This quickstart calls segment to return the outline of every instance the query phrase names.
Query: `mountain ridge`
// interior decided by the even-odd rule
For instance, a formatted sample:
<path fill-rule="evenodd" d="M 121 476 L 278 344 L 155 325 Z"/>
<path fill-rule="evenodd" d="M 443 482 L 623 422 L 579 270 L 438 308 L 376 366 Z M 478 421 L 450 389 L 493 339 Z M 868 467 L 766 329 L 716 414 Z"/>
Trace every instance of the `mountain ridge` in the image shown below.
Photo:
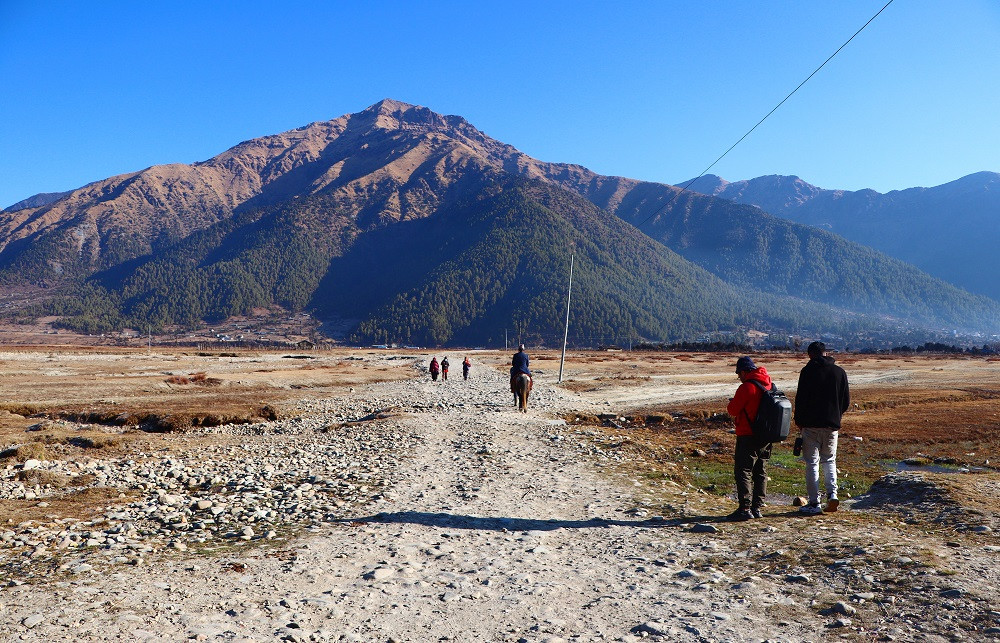
<path fill-rule="evenodd" d="M 713 175 L 699 178 L 689 189 L 697 192 L 759 207 L 776 216 L 832 231 L 846 238 L 868 245 L 916 266 L 933 275 L 974 292 L 1000 300 L 1000 282 L 994 278 L 993 250 L 1000 242 L 1000 173 L 980 171 L 934 187 L 916 187 L 882 193 L 869 189 L 854 191 L 822 189 L 809 184 L 797 177 L 772 175 L 747 180 L 730 182 Z"/>
<path fill-rule="evenodd" d="M 0 215 L 0 284 L 33 283 L 77 293 L 83 304 L 62 300 L 57 308 L 81 329 L 108 328 L 140 320 L 186 325 L 276 303 L 295 308 L 311 306 L 338 317 L 377 286 L 378 265 L 363 275 L 343 268 L 342 259 L 378 232 L 400 248 L 399 257 L 379 254 L 382 262 L 419 280 L 354 315 L 368 338 L 395 327 L 398 336 L 433 338 L 476 337 L 474 327 L 443 326 L 414 312 L 412 300 L 442 302 L 427 293 L 450 292 L 480 314 L 475 296 L 494 296 L 536 323 L 559 324 L 553 295 L 523 289 L 505 299 L 506 286 L 469 270 L 461 261 L 430 263 L 418 260 L 405 242 L 407 231 L 425 232 L 406 223 L 440 219 L 463 203 L 477 203 L 511 226 L 506 233 L 485 220 L 472 229 L 452 218 L 453 229 L 435 228 L 442 236 L 462 234 L 465 246 L 490 257 L 497 267 L 507 260 L 474 236 L 487 235 L 513 255 L 522 244 L 549 258 L 518 265 L 516 274 L 532 265 L 549 272 L 558 270 L 551 257 L 562 257 L 558 229 L 601 246 L 592 236 L 608 235 L 605 250 L 591 249 L 591 260 L 623 282 L 610 289 L 595 282 L 588 326 L 608 332 L 615 326 L 642 332 L 671 333 L 649 315 L 669 318 L 671 306 L 694 311 L 700 305 L 634 259 L 643 255 L 662 272 L 669 264 L 679 283 L 725 292 L 728 304 L 703 309 L 706 328 L 749 327 L 762 320 L 787 331 L 815 316 L 819 325 L 841 330 L 857 324 L 856 315 L 871 316 L 863 326 L 981 327 L 1000 319 L 1000 308 L 838 237 L 775 218 L 754 207 L 624 177 L 601 176 L 579 165 L 538 161 L 487 135 L 459 116 L 443 116 L 426 108 L 386 99 L 359 112 L 242 142 L 207 160 L 190 165 L 162 165 L 92 183 L 52 203 Z M 490 196 L 499 184 L 509 186 L 517 205 L 548 231 L 543 244 Z M 361 290 L 341 294 L 344 310 L 334 310 L 318 296 L 335 275 L 330 270 L 347 270 Z M 641 329 L 606 306 L 610 300 L 644 323 Z M 460 273 L 476 285 L 478 295 L 458 286 Z M 791 254 L 776 251 L 786 240 L 804 248 Z M 551 280 L 530 279 L 533 288 L 557 288 Z M 688 333 L 695 330 L 692 316 L 677 316 Z M 471 321 L 483 330 L 490 320 L 480 316 Z M 785 277 L 779 284 L 767 278 L 776 270 Z M 861 257 L 866 265 L 858 267 L 847 260 Z M 668 298 L 649 290 L 655 282 Z M 726 307 L 741 311 L 736 317 L 724 314 Z M 880 278 L 867 280 L 863 268 Z"/>

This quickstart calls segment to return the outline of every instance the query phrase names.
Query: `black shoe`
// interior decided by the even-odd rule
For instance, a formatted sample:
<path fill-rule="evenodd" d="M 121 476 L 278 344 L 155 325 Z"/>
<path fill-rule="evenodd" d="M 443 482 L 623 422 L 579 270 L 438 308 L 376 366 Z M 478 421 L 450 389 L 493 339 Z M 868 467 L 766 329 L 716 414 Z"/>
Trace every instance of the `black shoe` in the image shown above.
<path fill-rule="evenodd" d="M 755 519 L 759 519 L 763 517 L 763 516 L 759 507 L 752 507 L 749 511 L 751 517 Z"/>
<path fill-rule="evenodd" d="M 752 516 L 750 511 L 746 509 L 738 509 L 727 516 L 726 519 L 728 521 L 746 521 L 752 519 Z"/>

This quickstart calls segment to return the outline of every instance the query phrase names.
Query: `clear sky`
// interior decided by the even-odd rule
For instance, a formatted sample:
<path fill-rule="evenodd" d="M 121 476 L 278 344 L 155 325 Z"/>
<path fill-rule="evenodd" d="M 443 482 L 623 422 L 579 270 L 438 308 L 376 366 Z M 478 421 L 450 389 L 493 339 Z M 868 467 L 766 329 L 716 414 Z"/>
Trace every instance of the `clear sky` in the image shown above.
<path fill-rule="evenodd" d="M 579 163 L 601 173 L 676 184 L 698 175 L 881 8 L 886 0 L 574 1 L 519 2 L 303 1 L 90 1 L 0 0 L 0 208 L 37 193 L 72 189 L 98 179 L 159 164 L 205 160 L 242 141 L 359 111 L 387 96 L 465 118 L 488 134 L 544 161 Z M 941 184 L 980 170 L 1000 171 L 1000 3 L 995 0 L 898 0 L 711 172 L 732 180 L 791 173 L 823 188 L 888 190 Z"/>

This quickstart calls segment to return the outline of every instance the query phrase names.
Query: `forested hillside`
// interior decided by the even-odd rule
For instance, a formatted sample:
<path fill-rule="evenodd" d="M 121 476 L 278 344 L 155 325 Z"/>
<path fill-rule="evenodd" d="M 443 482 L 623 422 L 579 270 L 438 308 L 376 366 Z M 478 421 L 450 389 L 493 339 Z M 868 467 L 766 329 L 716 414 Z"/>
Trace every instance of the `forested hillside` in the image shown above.
<path fill-rule="evenodd" d="M 756 205 L 776 216 L 829 230 L 848 239 L 875 248 L 962 288 L 1000 300 L 1000 281 L 996 277 L 995 249 L 1000 243 L 1000 173 L 979 172 L 939 186 L 898 190 L 882 194 L 873 190 L 844 191 L 818 188 L 794 176 L 766 176 L 744 181 L 727 182 L 716 176 L 702 177 L 691 186 L 692 190 L 745 204 Z"/>
<path fill-rule="evenodd" d="M 329 216 L 311 218 L 302 213 L 320 208 L 321 197 L 245 214 L 190 236 L 160 255 L 97 274 L 71 297 L 57 299 L 43 311 L 64 314 L 66 326 L 88 333 L 141 324 L 195 326 L 201 321 L 246 314 L 255 308 L 276 304 L 292 309 L 312 308 L 322 317 L 361 320 L 350 339 L 360 342 L 398 342 L 433 345 L 496 343 L 506 330 L 516 336 L 554 344 L 563 317 L 570 253 L 576 254 L 572 340 L 576 344 L 683 339 L 708 331 L 754 327 L 778 329 L 824 327 L 840 331 L 877 327 L 876 323 L 819 306 L 750 291 L 738 291 L 576 195 L 544 183 L 497 175 L 475 195 L 430 217 L 362 232 L 345 217 L 331 219 L 341 224 L 332 230 Z"/>
<path fill-rule="evenodd" d="M 203 163 L 154 167 L 97 182 L 74 191 L 26 200 L 23 208 L 0 213 L 0 288 L 30 287 L 45 295 L 26 309 L 7 309 L 7 316 L 58 315 L 61 326 L 90 333 L 124 328 L 190 328 L 271 306 L 310 311 L 340 327 L 351 325 L 350 340 L 433 345 L 498 343 L 505 332 L 551 344 L 560 339 L 570 256 L 577 257 L 570 341 L 579 345 L 690 339 L 713 330 L 870 336 L 919 329 L 993 330 L 1000 325 L 1000 304 L 944 284 L 908 265 L 824 231 L 772 217 L 756 208 L 689 192 L 672 199 L 678 188 L 595 174 L 578 165 L 541 163 L 486 135 L 458 116 L 441 116 L 427 109 L 386 99 L 359 113 L 242 143 Z"/>
<path fill-rule="evenodd" d="M 787 295 L 870 314 L 888 316 L 920 324 L 968 330 L 1000 327 L 1000 304 L 986 297 L 972 294 L 923 272 L 909 264 L 824 230 L 775 217 L 760 209 L 718 198 L 706 200 L 700 195 L 684 192 L 677 196 L 678 187 L 620 179 L 609 185 L 608 181 L 569 186 L 643 230 L 649 236 L 734 285 Z"/>

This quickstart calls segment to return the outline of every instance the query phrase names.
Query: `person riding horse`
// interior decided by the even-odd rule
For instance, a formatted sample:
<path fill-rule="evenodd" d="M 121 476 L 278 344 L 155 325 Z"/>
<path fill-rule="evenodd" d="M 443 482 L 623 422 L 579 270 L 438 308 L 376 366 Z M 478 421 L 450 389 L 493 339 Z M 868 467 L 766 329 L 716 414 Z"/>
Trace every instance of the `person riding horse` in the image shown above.
<path fill-rule="evenodd" d="M 530 358 L 525 351 L 525 346 L 521 344 L 517 353 L 515 353 L 512 359 L 512 365 L 510 371 L 510 378 L 511 392 L 516 393 L 515 385 L 517 376 L 525 373 L 529 378 L 529 391 L 533 382 L 533 380 L 529 365 Z"/>

